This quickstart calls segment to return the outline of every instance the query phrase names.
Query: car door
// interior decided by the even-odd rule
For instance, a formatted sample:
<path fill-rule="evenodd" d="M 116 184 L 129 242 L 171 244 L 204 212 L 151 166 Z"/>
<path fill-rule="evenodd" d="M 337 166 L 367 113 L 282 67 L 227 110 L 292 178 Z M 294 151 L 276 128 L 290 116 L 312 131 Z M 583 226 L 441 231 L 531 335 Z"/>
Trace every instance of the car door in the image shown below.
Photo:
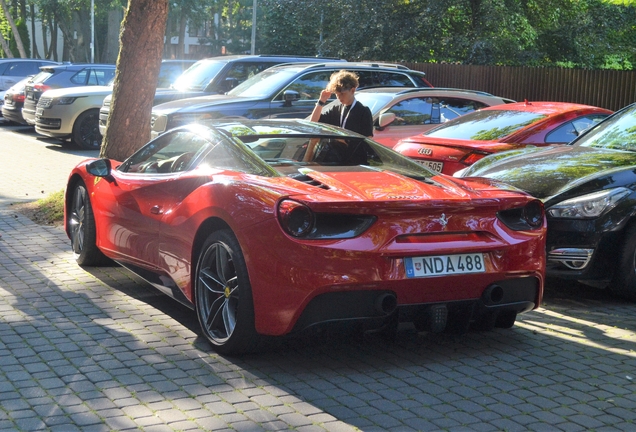
<path fill-rule="evenodd" d="M 204 143 L 195 135 L 187 131 L 173 131 L 160 136 L 136 153 L 117 169 L 112 172 L 113 181 L 99 181 L 95 187 L 99 189 L 96 193 L 101 200 L 93 205 L 102 212 L 96 219 L 100 218 L 106 222 L 108 235 L 99 237 L 105 242 L 99 246 L 111 250 L 124 260 L 148 268 L 162 268 L 160 231 L 162 231 L 162 219 L 176 206 L 197 186 L 193 181 L 182 176 Z"/>

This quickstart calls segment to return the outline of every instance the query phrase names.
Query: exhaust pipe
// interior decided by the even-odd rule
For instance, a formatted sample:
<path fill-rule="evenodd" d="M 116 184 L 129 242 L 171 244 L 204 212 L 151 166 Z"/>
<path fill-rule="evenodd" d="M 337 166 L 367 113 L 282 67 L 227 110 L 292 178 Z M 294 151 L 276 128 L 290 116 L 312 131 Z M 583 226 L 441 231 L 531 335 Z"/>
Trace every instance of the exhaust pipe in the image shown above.
<path fill-rule="evenodd" d="M 389 315 L 393 313 L 397 308 L 397 299 L 395 295 L 387 293 L 384 293 L 377 297 L 374 303 L 376 310 L 381 313 L 385 315 Z"/>
<path fill-rule="evenodd" d="M 504 293 L 503 289 L 500 285 L 494 284 L 487 287 L 482 294 L 482 298 L 486 304 L 496 304 L 501 302 L 504 297 Z"/>

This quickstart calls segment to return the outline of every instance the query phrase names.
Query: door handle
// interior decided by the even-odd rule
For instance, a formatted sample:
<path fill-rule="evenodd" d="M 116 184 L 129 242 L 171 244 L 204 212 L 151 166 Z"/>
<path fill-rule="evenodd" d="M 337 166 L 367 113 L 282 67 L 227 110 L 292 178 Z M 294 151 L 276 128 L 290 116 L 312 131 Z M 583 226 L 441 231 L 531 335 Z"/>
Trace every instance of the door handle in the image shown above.
<path fill-rule="evenodd" d="M 150 209 L 150 213 L 153 214 L 158 215 L 163 213 L 162 207 L 157 205 L 155 205 Z"/>

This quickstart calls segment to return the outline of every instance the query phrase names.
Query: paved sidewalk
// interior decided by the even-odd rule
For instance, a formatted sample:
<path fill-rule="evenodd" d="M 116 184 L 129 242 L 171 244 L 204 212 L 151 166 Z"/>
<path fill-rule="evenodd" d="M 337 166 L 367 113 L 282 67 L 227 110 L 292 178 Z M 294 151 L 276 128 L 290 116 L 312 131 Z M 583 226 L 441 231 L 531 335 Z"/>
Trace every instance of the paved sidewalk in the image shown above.
<path fill-rule="evenodd" d="M 23 202 L 36 200 L 63 189 L 72 167 L 81 161 L 89 157 L 97 157 L 98 151 L 84 151 L 75 149 L 69 146 L 61 146 L 58 141 L 42 137 L 37 140 L 32 128 L 12 126 L 5 126 L 2 119 L 0 123 L 0 168 L 1 172 L 0 185 L 0 208 L 15 202 Z"/>
<path fill-rule="evenodd" d="M 374 337 L 357 338 L 328 334 L 311 339 L 288 339 L 264 352 L 239 358 L 221 357 L 211 350 L 200 334 L 194 313 L 139 281 L 119 267 L 83 269 L 75 265 L 65 233 L 59 228 L 38 226 L 5 206 L 0 209 L 0 430 L 104 431 L 113 430 L 175 431 L 204 430 L 231 431 L 292 430 L 303 431 L 527 431 L 636 431 L 636 305 L 617 301 L 599 291 L 552 282 L 544 308 L 522 316 L 512 329 L 470 333 L 460 336 L 419 334 L 405 329 L 394 344 Z M 0 178 L 0 190 L 11 191 L 4 176 Z"/>

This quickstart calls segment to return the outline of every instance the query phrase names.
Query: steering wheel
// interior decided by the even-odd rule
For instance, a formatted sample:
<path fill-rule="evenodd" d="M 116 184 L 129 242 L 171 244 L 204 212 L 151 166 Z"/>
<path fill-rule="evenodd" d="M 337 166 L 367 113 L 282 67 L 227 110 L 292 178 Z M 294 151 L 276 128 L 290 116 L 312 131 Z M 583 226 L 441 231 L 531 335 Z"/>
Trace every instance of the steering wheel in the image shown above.
<path fill-rule="evenodd" d="M 139 166 L 138 172 L 157 172 L 158 167 L 158 163 L 154 161 L 141 165 L 140 168 Z"/>
<path fill-rule="evenodd" d="M 181 155 L 172 163 L 170 171 L 173 172 L 179 172 L 184 170 L 185 169 L 192 158 L 193 154 L 189 152 L 190 153 L 185 153 Z"/>

